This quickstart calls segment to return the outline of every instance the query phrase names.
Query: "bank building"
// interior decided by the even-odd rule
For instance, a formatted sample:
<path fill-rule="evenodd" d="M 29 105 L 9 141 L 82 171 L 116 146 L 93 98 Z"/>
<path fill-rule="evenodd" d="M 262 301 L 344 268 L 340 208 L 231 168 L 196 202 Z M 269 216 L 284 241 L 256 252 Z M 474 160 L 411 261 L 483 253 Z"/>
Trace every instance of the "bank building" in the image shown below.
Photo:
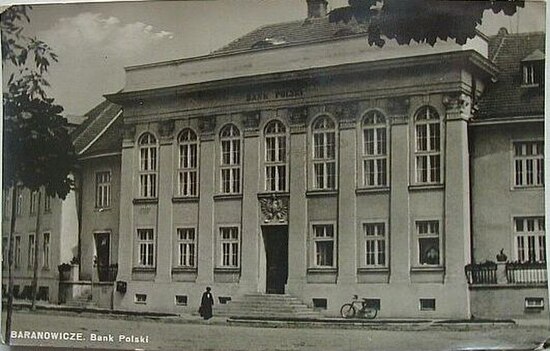
<path fill-rule="evenodd" d="M 289 313 L 335 315 L 354 293 L 379 310 L 380 317 L 447 318 L 540 316 L 548 310 L 544 217 L 543 131 L 544 119 L 544 33 L 509 34 L 504 28 L 490 38 L 481 33 L 463 45 L 441 40 L 434 45 L 412 43 L 403 46 L 389 39 L 382 48 L 368 45 L 365 32 L 357 24 L 328 23 L 325 0 L 307 0 L 308 16 L 302 20 L 261 27 L 206 56 L 126 67 L 126 84 L 120 92 L 105 95 L 107 100 L 90 112 L 74 138 L 81 164 L 80 272 L 78 281 L 58 283 L 68 300 L 78 299 L 78 292 L 87 291 L 89 301 L 116 309 L 183 313 L 196 311 L 204 288 L 211 285 L 215 300 L 215 313 L 258 315 L 247 301 L 264 303 L 264 315 L 275 302 Z M 300 301 L 304 309 L 290 309 Z"/>

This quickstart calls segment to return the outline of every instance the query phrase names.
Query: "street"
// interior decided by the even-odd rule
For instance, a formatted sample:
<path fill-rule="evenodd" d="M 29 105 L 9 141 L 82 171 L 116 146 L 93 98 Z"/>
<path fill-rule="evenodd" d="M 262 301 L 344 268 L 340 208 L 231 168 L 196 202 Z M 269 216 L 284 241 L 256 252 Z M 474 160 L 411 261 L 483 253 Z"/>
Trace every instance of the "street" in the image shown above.
<path fill-rule="evenodd" d="M 14 315 L 12 345 L 46 345 L 50 346 L 124 349 L 203 350 L 388 350 L 450 350 L 494 348 L 529 349 L 550 335 L 549 329 L 542 327 L 505 326 L 493 328 L 488 326 L 467 328 L 454 326 L 436 328 L 425 326 L 413 328 L 401 328 L 394 330 L 347 329 L 309 328 L 262 328 L 224 325 L 216 322 L 179 323 L 135 317 L 130 319 L 93 315 L 81 316 L 77 314 L 61 315 L 49 312 L 16 311 Z M 64 339 L 52 342 L 53 338 Z"/>

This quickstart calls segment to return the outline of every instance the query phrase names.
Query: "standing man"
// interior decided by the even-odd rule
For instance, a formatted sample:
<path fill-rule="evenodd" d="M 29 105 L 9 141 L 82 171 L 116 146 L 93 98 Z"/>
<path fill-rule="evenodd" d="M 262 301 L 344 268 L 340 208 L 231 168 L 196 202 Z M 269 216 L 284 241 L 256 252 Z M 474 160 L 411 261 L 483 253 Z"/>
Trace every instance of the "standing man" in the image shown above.
<path fill-rule="evenodd" d="M 202 317 L 206 320 L 210 319 L 212 316 L 212 307 L 214 303 L 213 297 L 211 293 L 211 289 L 210 287 L 206 287 L 206 291 L 203 293 L 201 301 L 201 305 Z"/>

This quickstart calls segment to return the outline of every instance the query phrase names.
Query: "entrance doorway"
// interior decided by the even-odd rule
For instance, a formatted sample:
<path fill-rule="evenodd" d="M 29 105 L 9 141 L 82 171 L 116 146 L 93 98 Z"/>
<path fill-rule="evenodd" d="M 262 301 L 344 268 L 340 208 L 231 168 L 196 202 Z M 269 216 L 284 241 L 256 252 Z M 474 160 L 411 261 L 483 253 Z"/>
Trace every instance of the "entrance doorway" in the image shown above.
<path fill-rule="evenodd" d="M 284 294 L 288 276 L 288 226 L 265 226 L 262 230 L 264 238 L 264 243 L 266 255 L 266 293 L 271 294 Z"/>
<path fill-rule="evenodd" d="M 110 250 L 110 233 L 106 232 L 94 233 L 95 240 L 96 252 L 96 262 L 98 274 L 99 281 L 109 281 Z"/>

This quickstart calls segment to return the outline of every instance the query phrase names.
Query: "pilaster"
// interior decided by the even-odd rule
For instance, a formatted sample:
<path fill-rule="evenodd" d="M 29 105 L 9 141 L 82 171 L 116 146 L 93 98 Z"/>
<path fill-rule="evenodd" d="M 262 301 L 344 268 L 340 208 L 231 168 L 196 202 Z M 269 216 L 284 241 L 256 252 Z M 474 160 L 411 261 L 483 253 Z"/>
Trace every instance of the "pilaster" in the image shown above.
<path fill-rule="evenodd" d="M 409 100 L 406 98 L 394 98 L 387 103 L 390 123 L 390 182 L 390 206 L 389 223 L 390 243 L 389 247 L 390 253 L 390 283 L 408 283 L 409 279 L 411 243 L 409 192 L 408 188 L 409 182 L 409 169 L 410 165 L 409 156 Z"/>
<path fill-rule="evenodd" d="M 173 195 L 174 177 L 173 143 L 174 141 L 174 120 L 164 121 L 159 123 L 159 129 L 160 138 L 158 158 L 158 185 L 157 226 L 156 234 L 157 238 L 157 258 L 155 282 L 169 283 L 171 280 L 172 256 L 172 244 L 174 235 L 172 226 L 173 220 L 173 208 L 171 200 Z"/>
<path fill-rule="evenodd" d="M 215 165 L 216 155 L 214 131 L 216 124 L 216 120 L 215 116 L 203 116 L 199 123 L 200 136 L 201 164 L 199 178 L 199 205 L 198 232 L 197 241 L 199 254 L 197 258 L 197 283 L 204 285 L 212 283 L 214 279 L 213 272 L 214 268 L 215 252 L 214 230 L 213 226 L 214 218 L 214 208 L 213 197 L 215 188 Z"/>

